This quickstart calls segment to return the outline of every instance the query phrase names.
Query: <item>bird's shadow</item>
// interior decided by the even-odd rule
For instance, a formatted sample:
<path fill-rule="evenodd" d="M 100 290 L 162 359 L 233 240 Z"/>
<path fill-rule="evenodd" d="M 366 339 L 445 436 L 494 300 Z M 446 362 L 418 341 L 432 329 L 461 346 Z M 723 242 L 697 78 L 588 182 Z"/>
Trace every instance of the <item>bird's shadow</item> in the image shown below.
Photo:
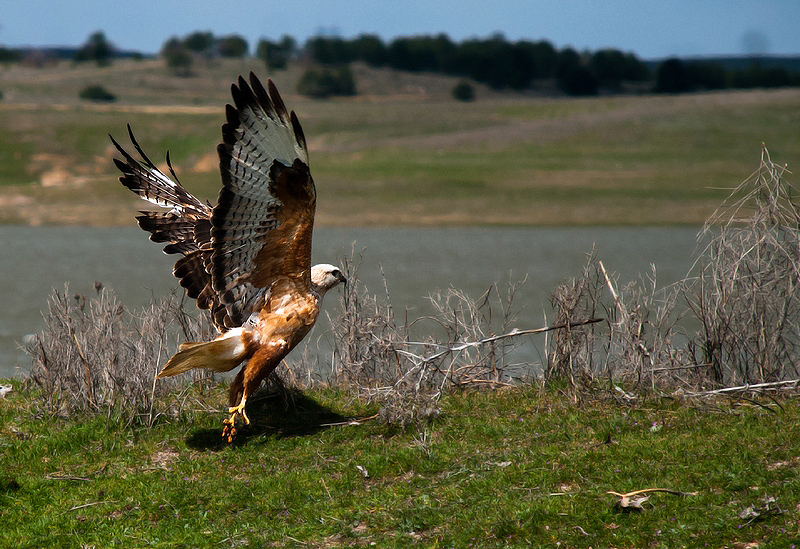
<path fill-rule="evenodd" d="M 190 432 L 186 439 L 187 446 L 197 450 L 219 450 L 229 446 L 238 447 L 254 440 L 260 440 L 310 435 L 335 424 L 346 422 L 348 418 L 308 396 L 300 390 L 274 386 L 270 388 L 263 387 L 248 398 L 246 412 L 251 422 L 250 426 L 237 421 L 237 436 L 231 444 L 222 437 L 222 420 L 227 416 L 221 415 L 218 419 L 218 426 L 198 428 Z"/>

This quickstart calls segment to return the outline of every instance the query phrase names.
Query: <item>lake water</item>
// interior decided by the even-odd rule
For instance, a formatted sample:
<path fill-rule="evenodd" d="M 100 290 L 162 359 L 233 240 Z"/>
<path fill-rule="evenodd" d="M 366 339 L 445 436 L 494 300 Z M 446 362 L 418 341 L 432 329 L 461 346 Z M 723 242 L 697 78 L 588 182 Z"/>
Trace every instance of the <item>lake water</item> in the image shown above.
<path fill-rule="evenodd" d="M 545 311 L 550 317 L 549 294 L 563 280 L 580 274 L 592 249 L 610 272 L 618 273 L 620 285 L 650 272 L 650 264 L 656 264 L 660 287 L 686 276 L 697 247 L 697 228 L 602 227 L 598 228 L 372 228 L 366 229 L 326 228 L 315 230 L 314 262 L 338 263 L 353 251 L 363 252 L 358 277 L 374 293 L 383 294 L 382 267 L 395 311 L 409 310 L 409 319 L 429 312 L 426 297 L 437 290 L 456 287 L 478 298 L 494 283 L 528 279 L 516 296 L 515 305 L 522 308 L 518 328 L 541 327 Z M 0 231 L 1 282 L 4 310 L 0 320 L 0 377 L 21 376 L 28 370 L 29 359 L 18 347 L 23 338 L 42 329 L 41 313 L 53 288 L 62 289 L 67 282 L 71 292 L 93 296 L 95 280 L 110 288 L 129 309 L 148 304 L 153 296 L 164 296 L 179 284 L 170 274 L 176 256 L 166 256 L 139 228 L 31 227 L 1 226 Z M 337 301 L 326 299 L 325 308 L 332 311 Z M 322 324 L 315 331 L 325 330 Z"/>

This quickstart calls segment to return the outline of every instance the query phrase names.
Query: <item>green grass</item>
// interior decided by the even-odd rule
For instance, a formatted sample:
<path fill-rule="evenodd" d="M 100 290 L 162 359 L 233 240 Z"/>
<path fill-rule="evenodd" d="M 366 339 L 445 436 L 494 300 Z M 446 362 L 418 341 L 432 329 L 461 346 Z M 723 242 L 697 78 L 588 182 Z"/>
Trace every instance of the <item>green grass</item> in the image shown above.
<path fill-rule="evenodd" d="M 758 166 L 761 143 L 766 143 L 774 160 L 792 167 L 800 157 L 800 90 L 728 92 L 671 96 L 643 96 L 555 99 L 481 91 L 476 102 L 466 104 L 449 99 L 447 79 L 360 68 L 357 72 L 362 88 L 384 90 L 382 94 L 327 101 L 312 101 L 293 94 L 300 68 L 273 74 L 289 107 L 298 113 L 309 142 L 312 171 L 319 190 L 318 219 L 319 225 L 553 225 L 702 223 L 733 188 Z M 123 223 L 140 206 L 134 196 L 104 190 L 117 180 L 107 133 L 125 142 L 125 124 L 130 122 L 152 160 L 161 163 L 168 148 L 183 184 L 202 198 L 215 200 L 220 180 L 213 161 L 231 81 L 240 73 L 255 70 L 266 77 L 259 62 L 227 61 L 195 67 L 196 77 L 172 77 L 158 61 L 120 62 L 105 68 L 66 65 L 9 72 L 0 104 L 0 222 L 64 222 L 103 225 Z M 76 93 L 84 84 L 102 82 L 120 101 L 101 106 L 78 102 Z M 69 176 L 64 184 L 31 190 L 58 168 Z M 104 192 L 103 208 L 87 202 L 87 195 Z M 151 107 L 167 108 L 167 112 L 152 112 Z"/>
<path fill-rule="evenodd" d="M 557 392 L 532 389 L 457 394 L 445 399 L 443 415 L 417 431 L 397 432 L 373 420 L 358 425 L 322 426 L 375 412 L 341 393 L 329 391 L 296 395 L 293 407 L 273 399 L 256 402 L 249 412 L 255 426 L 231 446 L 220 444 L 220 414 L 196 413 L 194 418 L 163 422 L 153 429 L 122 430 L 100 418 L 77 421 L 31 418 L 32 395 L 17 390 L 0 402 L 1 431 L 0 544 L 4 547 L 272 547 L 410 546 L 443 547 L 560 546 L 565 547 L 721 547 L 752 542 L 783 548 L 799 543 L 797 502 L 800 495 L 800 408 L 797 400 L 765 401 L 760 405 L 738 400 L 684 403 L 665 398 L 629 408 L 598 400 L 576 405 Z M 654 486 L 698 493 L 687 498 L 655 493 L 640 514 L 621 512 L 607 491 L 625 492 Z M 765 496 L 774 497 L 784 513 L 748 524 L 738 514 L 748 506 L 761 507 Z M 219 390 L 204 397 L 212 405 L 223 399 Z"/>

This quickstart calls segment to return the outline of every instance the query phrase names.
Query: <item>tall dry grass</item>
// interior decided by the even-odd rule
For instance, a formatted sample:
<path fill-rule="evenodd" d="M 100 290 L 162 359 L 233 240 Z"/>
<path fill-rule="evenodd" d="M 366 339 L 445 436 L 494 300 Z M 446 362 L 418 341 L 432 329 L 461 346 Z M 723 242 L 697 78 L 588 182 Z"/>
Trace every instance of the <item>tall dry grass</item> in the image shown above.
<path fill-rule="evenodd" d="M 696 392 L 734 386 L 783 382 L 800 376 L 800 211 L 795 203 L 796 189 L 785 179 L 786 167 L 773 163 L 764 148 L 759 169 L 737 187 L 698 234 L 698 241 L 705 243 L 696 256 L 692 270 L 684 279 L 668 287 L 658 287 L 655 266 L 653 272 L 621 288 L 600 261 L 592 257 L 581 275 L 564 283 L 553 294 L 552 303 L 558 320 L 602 310 L 609 323 L 601 333 L 595 325 L 576 334 L 566 330 L 552 338 L 544 380 L 568 379 L 576 386 L 576 379 L 607 380 L 609 389 L 621 383 L 630 390 L 685 389 Z"/>
<path fill-rule="evenodd" d="M 703 230 L 710 242 L 698 260 L 695 277 L 687 280 L 686 298 L 691 312 L 702 326 L 693 342 L 694 361 L 716 385 L 725 386 L 780 381 L 799 376 L 800 354 L 800 211 L 796 203 L 796 189 L 785 181 L 786 167 L 774 164 L 764 148 L 759 170 L 737 188 L 726 203 L 709 219 Z"/>
<path fill-rule="evenodd" d="M 26 350 L 33 360 L 28 382 L 39 388 L 43 410 L 50 414 L 68 416 L 84 413 L 105 414 L 109 419 L 120 420 L 127 424 L 153 424 L 161 414 L 179 413 L 178 398 L 157 409 L 156 400 L 169 392 L 185 388 L 187 378 L 169 378 L 156 382 L 156 375 L 177 347 L 179 341 L 209 339 L 213 330 L 202 315 L 188 315 L 183 306 L 183 301 L 174 293 L 163 299 L 154 300 L 149 306 L 139 311 L 129 311 L 111 291 L 96 284 L 97 294 L 91 297 L 70 293 L 68 287 L 53 291 L 49 299 L 49 308 L 44 314 L 44 329 L 27 344 Z M 206 379 L 205 372 L 194 372 L 187 377 L 193 382 Z"/>

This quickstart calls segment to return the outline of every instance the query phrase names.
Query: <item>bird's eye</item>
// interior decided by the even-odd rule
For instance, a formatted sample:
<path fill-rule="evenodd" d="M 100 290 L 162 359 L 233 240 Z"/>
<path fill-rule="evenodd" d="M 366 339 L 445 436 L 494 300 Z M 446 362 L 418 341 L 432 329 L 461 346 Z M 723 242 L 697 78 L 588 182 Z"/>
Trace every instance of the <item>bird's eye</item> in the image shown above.
<path fill-rule="evenodd" d="M 340 278 L 342 275 L 341 271 L 337 269 L 336 269 L 331 272 L 332 276 L 337 277 L 335 278 Z"/>

